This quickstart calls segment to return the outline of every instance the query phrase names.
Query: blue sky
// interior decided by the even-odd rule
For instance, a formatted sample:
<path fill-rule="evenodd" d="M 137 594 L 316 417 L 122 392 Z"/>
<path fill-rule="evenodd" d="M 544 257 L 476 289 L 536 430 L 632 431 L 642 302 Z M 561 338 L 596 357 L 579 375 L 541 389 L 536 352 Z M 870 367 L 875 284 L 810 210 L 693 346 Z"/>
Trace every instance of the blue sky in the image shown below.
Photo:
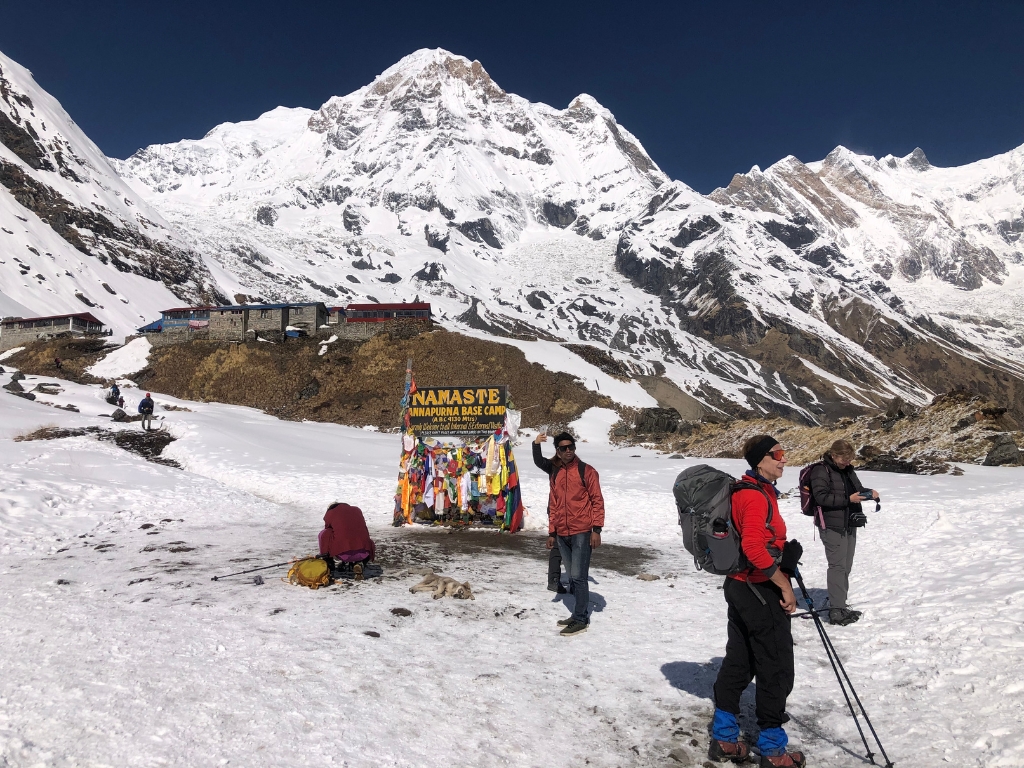
<path fill-rule="evenodd" d="M 860 3 L 717 2 L 627 3 L 334 2 L 192 1 L 161 3 L 95 2 L 5 2 L 0 13 L 0 50 L 29 68 L 109 156 L 124 157 L 147 144 L 199 137 L 221 122 L 249 119 L 278 105 L 318 107 L 331 96 L 351 92 L 406 54 L 420 47 L 441 47 L 480 61 L 499 85 L 528 99 L 564 108 L 579 92 L 589 93 L 611 110 L 669 175 L 705 192 L 728 183 L 732 175 L 792 154 L 805 161 L 820 159 L 838 144 L 875 155 L 906 154 L 920 145 L 935 165 L 958 165 L 1024 145 L 1024 2 Z"/>

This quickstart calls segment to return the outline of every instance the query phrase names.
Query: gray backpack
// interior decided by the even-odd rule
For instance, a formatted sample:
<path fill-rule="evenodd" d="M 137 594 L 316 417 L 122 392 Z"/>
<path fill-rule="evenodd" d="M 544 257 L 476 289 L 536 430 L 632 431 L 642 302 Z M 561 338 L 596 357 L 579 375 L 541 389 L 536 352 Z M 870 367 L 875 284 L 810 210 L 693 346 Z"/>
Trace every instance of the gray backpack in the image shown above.
<path fill-rule="evenodd" d="M 707 465 L 698 465 L 685 470 L 678 475 L 673 488 L 685 548 L 693 556 L 696 569 L 717 575 L 730 575 L 749 569 L 751 565 L 741 549 L 739 532 L 735 529 L 732 518 L 732 496 L 735 491 L 745 489 L 757 490 L 765 496 L 768 506 L 766 525 L 770 528 L 773 515 L 772 506 L 764 490 L 754 483 L 742 480 L 738 481 L 726 473 Z"/>

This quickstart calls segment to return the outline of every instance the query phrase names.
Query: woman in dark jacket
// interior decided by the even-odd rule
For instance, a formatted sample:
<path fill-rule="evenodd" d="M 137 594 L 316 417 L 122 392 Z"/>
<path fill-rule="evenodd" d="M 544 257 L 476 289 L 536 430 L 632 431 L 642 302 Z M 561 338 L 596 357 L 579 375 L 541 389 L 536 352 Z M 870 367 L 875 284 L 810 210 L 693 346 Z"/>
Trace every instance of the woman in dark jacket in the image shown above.
<path fill-rule="evenodd" d="M 865 489 L 852 467 L 854 452 L 852 444 L 838 439 L 810 474 L 810 485 L 814 503 L 821 509 L 814 519 L 820 531 L 828 562 L 827 581 L 830 609 L 829 618 L 831 624 L 846 625 L 858 621 L 862 612 L 850 610 L 847 604 L 850 573 L 852 569 L 856 545 L 856 531 L 864 519 L 861 504 L 867 498 L 879 499 L 877 491 L 869 491 L 865 497 L 860 493 Z"/>

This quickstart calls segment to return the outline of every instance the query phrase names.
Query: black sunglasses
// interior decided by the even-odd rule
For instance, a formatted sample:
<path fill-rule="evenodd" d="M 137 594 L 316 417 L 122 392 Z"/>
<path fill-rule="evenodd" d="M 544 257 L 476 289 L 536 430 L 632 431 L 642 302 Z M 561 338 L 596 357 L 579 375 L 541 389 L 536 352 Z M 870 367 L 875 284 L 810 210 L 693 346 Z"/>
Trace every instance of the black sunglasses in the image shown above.
<path fill-rule="evenodd" d="M 571 444 L 557 446 L 556 450 L 559 452 L 575 451 L 575 445 Z"/>

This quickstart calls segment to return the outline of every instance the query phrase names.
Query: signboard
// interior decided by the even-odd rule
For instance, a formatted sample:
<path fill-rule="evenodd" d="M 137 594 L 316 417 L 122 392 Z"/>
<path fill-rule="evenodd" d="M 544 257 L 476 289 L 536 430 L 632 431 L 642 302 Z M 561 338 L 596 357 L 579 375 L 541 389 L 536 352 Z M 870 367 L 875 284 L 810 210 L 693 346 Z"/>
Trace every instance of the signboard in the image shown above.
<path fill-rule="evenodd" d="M 507 391 L 506 386 L 432 387 L 418 389 L 412 394 L 409 405 L 409 427 L 412 432 L 421 435 L 485 435 L 499 430 L 503 427 L 505 420 Z"/>

